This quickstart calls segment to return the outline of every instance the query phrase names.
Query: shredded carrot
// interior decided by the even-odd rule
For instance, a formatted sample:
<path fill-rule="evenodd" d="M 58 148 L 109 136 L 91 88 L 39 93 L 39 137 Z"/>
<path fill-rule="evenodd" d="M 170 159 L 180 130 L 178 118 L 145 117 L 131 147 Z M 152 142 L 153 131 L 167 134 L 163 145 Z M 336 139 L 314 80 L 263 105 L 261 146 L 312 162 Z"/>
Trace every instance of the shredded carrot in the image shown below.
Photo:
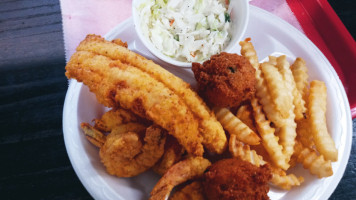
<path fill-rule="evenodd" d="M 175 20 L 173 19 L 171 19 L 170 22 L 170 26 L 172 26 L 172 24 L 173 24 Z"/>
<path fill-rule="evenodd" d="M 192 52 L 190 52 L 190 55 L 193 57 L 195 57 L 195 54 Z"/>
<path fill-rule="evenodd" d="M 251 37 L 250 39 L 249 37 L 244 40 L 247 42 L 251 41 Z"/>

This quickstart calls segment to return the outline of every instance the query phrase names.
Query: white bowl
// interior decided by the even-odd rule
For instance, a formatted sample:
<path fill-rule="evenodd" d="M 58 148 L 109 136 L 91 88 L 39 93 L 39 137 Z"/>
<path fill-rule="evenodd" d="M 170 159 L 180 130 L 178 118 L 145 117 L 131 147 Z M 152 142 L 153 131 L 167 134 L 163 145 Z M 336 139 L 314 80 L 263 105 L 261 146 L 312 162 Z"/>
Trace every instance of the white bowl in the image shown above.
<path fill-rule="evenodd" d="M 230 16 L 231 22 L 231 31 L 230 33 L 232 37 L 230 41 L 223 51 L 226 52 L 231 52 L 237 46 L 239 41 L 241 41 L 242 37 L 246 30 L 249 18 L 249 5 L 248 0 L 232 0 L 229 5 L 231 10 Z M 183 67 L 191 67 L 191 62 L 186 62 L 178 61 L 170 57 L 163 54 L 153 45 L 151 41 L 142 34 L 140 23 L 140 14 L 138 8 L 141 4 L 148 0 L 133 0 L 132 5 L 132 14 L 136 31 L 138 36 L 141 41 L 150 52 L 161 60 L 165 62 L 176 66 Z"/>

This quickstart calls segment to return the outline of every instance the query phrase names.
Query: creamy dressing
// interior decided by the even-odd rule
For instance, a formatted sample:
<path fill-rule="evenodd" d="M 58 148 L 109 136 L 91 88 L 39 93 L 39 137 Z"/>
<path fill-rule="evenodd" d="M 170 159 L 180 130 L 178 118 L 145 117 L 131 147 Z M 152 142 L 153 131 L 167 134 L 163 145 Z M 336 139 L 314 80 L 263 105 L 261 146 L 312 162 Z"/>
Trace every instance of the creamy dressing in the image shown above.
<path fill-rule="evenodd" d="M 144 36 L 149 39 L 156 48 L 164 54 L 179 61 L 187 62 L 201 62 L 207 59 L 212 55 L 220 53 L 231 39 L 230 30 L 230 16 L 225 1 L 213 0 L 147 0 L 138 7 L 141 23 L 141 28 Z"/>

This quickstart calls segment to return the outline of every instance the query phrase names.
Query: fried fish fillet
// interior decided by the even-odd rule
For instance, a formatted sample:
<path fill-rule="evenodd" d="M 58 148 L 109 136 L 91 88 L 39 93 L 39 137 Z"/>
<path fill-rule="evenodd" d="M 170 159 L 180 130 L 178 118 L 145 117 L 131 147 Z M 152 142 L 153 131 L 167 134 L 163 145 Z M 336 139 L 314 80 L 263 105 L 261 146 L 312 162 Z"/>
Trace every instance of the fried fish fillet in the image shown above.
<path fill-rule="evenodd" d="M 225 133 L 220 123 L 216 119 L 214 114 L 197 94 L 191 90 L 190 85 L 178 77 L 172 74 L 152 61 L 145 58 L 129 50 L 123 45 L 116 45 L 119 43 L 110 42 L 103 39 L 102 37 L 94 35 L 88 35 L 86 39 L 78 46 L 77 51 L 86 51 L 105 56 L 113 60 L 119 60 L 123 63 L 127 63 L 134 67 L 139 69 L 148 74 L 149 76 L 162 83 L 180 97 L 198 120 L 199 122 L 199 131 L 203 138 L 203 143 L 209 151 L 217 153 L 222 153 L 227 145 L 227 141 Z"/>
<path fill-rule="evenodd" d="M 202 139 L 198 129 L 198 120 L 177 94 L 176 94 L 162 83 L 153 78 L 146 73 L 126 63 L 87 51 L 77 51 L 71 58 L 66 67 L 66 77 L 73 78 L 80 82 L 82 82 L 89 87 L 90 91 L 94 93 L 100 103 L 108 107 L 121 107 L 130 110 L 136 114 L 152 121 L 164 128 L 177 139 L 182 146 L 191 154 L 201 156 L 204 151 L 202 143 Z"/>

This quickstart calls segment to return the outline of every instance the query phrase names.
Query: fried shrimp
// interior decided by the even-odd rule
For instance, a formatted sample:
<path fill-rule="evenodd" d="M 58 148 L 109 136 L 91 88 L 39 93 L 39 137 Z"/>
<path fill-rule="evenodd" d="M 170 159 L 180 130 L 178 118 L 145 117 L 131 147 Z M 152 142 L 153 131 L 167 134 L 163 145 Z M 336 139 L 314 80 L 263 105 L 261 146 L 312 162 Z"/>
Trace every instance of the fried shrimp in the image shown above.
<path fill-rule="evenodd" d="M 163 129 L 156 125 L 153 125 L 147 128 L 142 125 L 133 123 L 124 124 L 117 127 L 107 136 L 89 125 L 85 123 L 82 123 L 82 127 L 86 136 L 91 138 L 90 142 L 98 140 L 93 144 L 99 144 L 100 148 L 100 157 L 109 174 L 115 175 L 119 177 L 130 177 L 135 176 L 151 168 L 160 158 L 163 154 L 166 135 Z M 145 134 L 144 139 L 143 137 L 144 145 L 141 141 L 141 134 Z"/>
<path fill-rule="evenodd" d="M 203 100 L 191 89 L 189 84 L 185 82 L 180 78 L 174 75 L 155 63 L 127 49 L 127 45 L 122 45 L 121 39 L 118 43 L 114 41 L 113 42 L 105 41 L 102 37 L 94 35 L 88 35 L 86 39 L 78 46 L 77 50 L 90 52 L 107 57 L 113 60 L 121 61 L 123 63 L 127 63 L 131 66 L 140 70 L 161 83 L 178 95 L 199 121 L 199 131 L 203 138 L 203 144 L 207 147 L 209 151 L 216 153 L 222 153 L 226 147 L 227 141 L 224 131 L 220 123 L 216 119 L 213 112 L 209 109 Z"/>
<path fill-rule="evenodd" d="M 160 200 L 167 199 L 170 194 L 171 190 L 176 186 L 188 180 L 196 178 L 202 176 L 207 167 L 211 165 L 210 161 L 202 157 L 191 157 L 187 159 L 179 162 L 172 166 L 163 176 L 158 182 L 155 186 L 151 192 L 150 200 Z"/>
<path fill-rule="evenodd" d="M 169 199 L 170 200 L 203 200 L 205 199 L 204 194 L 204 192 L 202 184 L 200 181 L 195 181 L 187 185 L 181 189 L 175 192 Z"/>
<path fill-rule="evenodd" d="M 103 146 L 106 140 L 106 135 L 101 132 L 95 128 L 91 126 L 87 123 L 81 123 L 81 127 L 85 135 L 85 136 L 88 140 L 90 142 L 94 145 L 100 148 Z"/>
<path fill-rule="evenodd" d="M 94 119 L 95 123 L 95 129 L 96 129 L 103 132 L 110 132 L 116 127 L 122 124 L 132 122 L 144 122 L 145 120 L 139 117 L 133 113 L 131 111 L 120 108 L 115 108 L 103 114 L 103 116 L 99 119 Z"/>
<path fill-rule="evenodd" d="M 165 174 L 168 169 L 176 163 L 180 161 L 182 158 L 185 151 L 175 138 L 169 135 L 168 134 L 165 145 L 165 150 L 163 155 L 161 158 L 152 168 L 157 174 L 161 175 Z"/>
<path fill-rule="evenodd" d="M 122 107 L 131 111 L 140 116 L 152 121 L 163 128 L 170 132 L 189 153 L 193 155 L 202 156 L 204 151 L 202 143 L 203 138 L 199 133 L 198 125 L 199 121 L 178 95 L 168 88 L 163 84 L 142 71 L 128 64 L 86 51 L 77 51 L 71 58 L 66 67 L 66 74 L 68 78 L 74 78 L 86 84 L 92 92 L 96 94 L 97 100 L 102 104 L 108 107 Z"/>

